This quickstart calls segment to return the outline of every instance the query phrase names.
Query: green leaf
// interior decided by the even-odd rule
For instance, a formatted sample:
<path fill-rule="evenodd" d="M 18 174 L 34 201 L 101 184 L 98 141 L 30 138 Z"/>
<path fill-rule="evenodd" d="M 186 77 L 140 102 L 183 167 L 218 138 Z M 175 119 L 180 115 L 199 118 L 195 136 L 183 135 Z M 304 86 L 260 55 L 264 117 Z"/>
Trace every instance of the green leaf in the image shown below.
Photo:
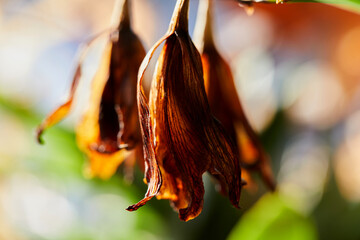
<path fill-rule="evenodd" d="M 334 6 L 359 13 L 360 13 L 360 0 L 282 0 L 287 3 L 285 4 L 298 3 L 310 2 L 317 3 L 321 3 L 334 5 Z M 276 0 L 259 0 L 261 1 L 253 0 L 238 0 L 238 2 L 245 2 L 243 3 L 255 2 L 276 3 Z"/>
<path fill-rule="evenodd" d="M 328 4 L 332 4 L 340 8 L 344 8 L 345 9 L 354 11 L 360 13 L 360 0 L 315 0 L 317 1 L 309 0 L 294 0 L 291 2 L 315 2 Z"/>
<path fill-rule="evenodd" d="M 250 240 L 269 240 L 273 239 L 282 240 L 303 240 L 301 239 L 313 240 L 317 239 L 316 229 L 312 221 L 308 218 L 300 214 L 286 205 L 277 194 L 269 194 L 262 197 L 253 208 L 246 213 L 234 228 L 228 239 L 231 240 L 243 239 Z"/>

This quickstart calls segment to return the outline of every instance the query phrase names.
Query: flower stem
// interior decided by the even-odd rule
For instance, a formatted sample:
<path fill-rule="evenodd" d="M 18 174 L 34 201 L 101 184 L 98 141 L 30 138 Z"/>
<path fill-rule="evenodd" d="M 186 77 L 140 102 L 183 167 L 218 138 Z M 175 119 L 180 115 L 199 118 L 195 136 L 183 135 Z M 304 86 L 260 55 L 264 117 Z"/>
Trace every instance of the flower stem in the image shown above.
<path fill-rule="evenodd" d="M 131 23 L 130 14 L 130 10 L 129 12 L 130 6 L 130 0 L 116 0 L 114 7 L 111 23 L 111 25 L 115 27 L 115 25 L 118 30 L 125 28 L 130 28 L 130 21 Z"/>
<path fill-rule="evenodd" d="M 194 33 L 194 43 L 195 41 L 198 48 L 198 49 L 202 51 L 205 46 L 214 46 L 213 29 L 212 18 L 213 0 L 200 0 L 198 10 L 196 23 Z"/>
<path fill-rule="evenodd" d="M 169 28 L 169 32 L 173 32 L 181 30 L 187 32 L 188 30 L 188 22 L 189 8 L 189 4 L 190 0 L 178 0 L 175 7 L 171 20 Z"/>

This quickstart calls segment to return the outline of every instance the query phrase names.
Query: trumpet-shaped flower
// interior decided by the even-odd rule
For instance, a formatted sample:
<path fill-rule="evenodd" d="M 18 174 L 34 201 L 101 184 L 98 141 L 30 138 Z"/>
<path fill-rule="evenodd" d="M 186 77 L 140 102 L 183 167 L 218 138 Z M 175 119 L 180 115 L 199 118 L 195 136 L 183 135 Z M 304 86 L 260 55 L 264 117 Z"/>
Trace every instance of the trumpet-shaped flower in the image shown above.
<path fill-rule="evenodd" d="M 127 158 L 131 155 L 129 150 L 141 145 L 141 135 L 137 109 L 136 96 L 137 74 L 139 67 L 145 55 L 145 51 L 139 39 L 130 28 L 129 4 L 127 0 L 117 2 L 121 4 L 120 19 L 118 23 L 117 30 L 111 34 L 104 51 L 100 65 L 92 83 L 91 94 L 89 106 L 77 129 L 77 141 L 80 148 L 88 157 L 90 161 L 89 173 L 93 176 L 98 176 L 102 178 L 108 178 L 114 174 L 118 166 Z M 44 130 L 55 124 L 64 118 L 69 112 L 73 104 L 73 100 L 75 92 L 81 77 L 81 66 L 87 50 L 90 44 L 90 42 L 80 50 L 80 56 L 79 63 L 76 69 L 69 98 L 67 102 L 62 105 L 47 117 L 37 129 L 37 135 L 40 142 Z"/>
<path fill-rule="evenodd" d="M 236 147 L 224 128 L 212 115 L 205 91 L 201 58 L 188 33 L 188 16 L 189 0 L 178 0 L 167 34 L 154 45 L 145 58 L 140 68 L 138 80 L 138 104 L 143 140 L 146 171 L 145 176 L 148 188 L 145 198 L 138 203 L 129 207 L 129 212 L 138 209 L 154 196 L 160 199 L 169 199 L 175 209 L 179 211 L 180 219 L 186 221 L 194 218 L 200 214 L 203 204 L 204 190 L 202 175 L 207 171 L 218 180 L 223 193 L 227 193 L 232 204 L 238 208 L 241 189 L 242 188 L 241 173 Z M 158 60 L 152 83 L 148 101 L 142 85 L 144 73 L 156 49 L 163 42 L 165 42 Z"/>
<path fill-rule="evenodd" d="M 195 35 L 201 55 L 204 71 L 204 75 L 205 87 L 211 109 L 214 115 L 223 125 L 230 136 L 237 144 L 237 151 L 240 156 L 240 160 L 246 182 L 252 182 L 248 170 L 254 171 L 258 171 L 269 188 L 274 190 L 275 186 L 269 160 L 255 132 L 251 126 L 245 114 L 237 93 L 230 67 L 218 52 L 214 42 L 212 28 L 212 0 L 201 0 L 199 8 L 198 18 L 195 30 Z"/>

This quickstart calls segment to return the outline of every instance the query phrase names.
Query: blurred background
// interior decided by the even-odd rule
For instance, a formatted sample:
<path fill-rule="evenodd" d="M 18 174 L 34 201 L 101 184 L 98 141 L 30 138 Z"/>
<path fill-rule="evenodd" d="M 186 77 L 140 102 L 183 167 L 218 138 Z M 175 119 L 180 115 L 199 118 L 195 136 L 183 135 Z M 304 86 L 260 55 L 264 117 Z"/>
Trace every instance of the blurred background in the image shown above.
<path fill-rule="evenodd" d="M 187 223 L 181 222 L 166 201 L 151 200 L 145 207 L 131 213 L 123 209 L 142 198 L 147 188 L 142 181 L 143 173 L 137 168 L 134 183 L 125 181 L 121 172 L 107 181 L 84 178 L 83 167 L 86 161 L 84 155 L 77 149 L 73 130 L 86 105 L 91 80 L 96 70 L 101 52 L 101 43 L 93 46 L 84 64 L 84 73 L 73 114 L 59 125 L 45 132 L 45 146 L 39 146 L 34 139 L 34 129 L 46 115 L 66 98 L 71 81 L 78 45 L 109 26 L 114 0 L 0 0 L 0 239 L 225 239 L 360 239 L 360 14 L 320 3 L 256 4 L 254 15 L 250 16 L 233 0 L 216 0 L 215 24 L 217 46 L 222 54 L 231 64 L 239 94 L 252 125 L 260 134 L 265 147 L 272 159 L 272 166 L 279 186 L 275 193 L 269 193 L 258 178 L 254 176 L 258 185 L 255 189 L 243 191 L 240 210 L 234 209 L 226 198 L 216 192 L 208 176 L 204 176 L 206 191 L 204 209 L 199 217 Z M 132 8 L 134 29 L 148 49 L 165 33 L 175 4 L 175 0 L 134 0 Z M 198 0 L 191 0 L 190 31 L 194 29 Z"/>

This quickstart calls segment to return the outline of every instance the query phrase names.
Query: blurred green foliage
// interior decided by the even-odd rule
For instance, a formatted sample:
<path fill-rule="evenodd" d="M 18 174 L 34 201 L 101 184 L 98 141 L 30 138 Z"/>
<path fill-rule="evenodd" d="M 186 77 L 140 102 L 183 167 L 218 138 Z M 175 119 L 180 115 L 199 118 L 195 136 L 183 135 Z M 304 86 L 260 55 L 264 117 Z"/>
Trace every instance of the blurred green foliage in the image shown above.
<path fill-rule="evenodd" d="M 320 0 L 312 1 L 302 0 L 304 1 L 299 0 L 295 0 L 295 2 L 317 2 L 329 4 L 333 4 L 339 7 L 354 11 L 359 12 L 360 12 L 360 1 L 358 0 Z"/>
<path fill-rule="evenodd" d="M 318 3 L 333 4 L 337 6 L 338 7 L 353 11 L 358 12 L 360 12 L 360 0 L 284 0 L 284 2 L 293 3 L 312 2 Z M 264 2 L 276 3 L 276 0 L 266 0 Z M 246 2 L 246 1 L 247 0 L 243 1 Z"/>
<path fill-rule="evenodd" d="M 49 236 L 36 232 L 29 225 L 19 222 L 8 220 L 17 233 L 21 233 L 22 239 L 87 239 L 222 239 L 227 238 L 231 240 L 240 239 L 252 240 L 259 239 L 309 240 L 318 239 L 360 239 L 360 231 L 358 225 L 360 218 L 360 205 L 349 203 L 340 196 L 332 175 L 326 191 L 321 201 L 312 213 L 305 215 L 292 208 L 292 203 L 279 193 L 269 193 L 261 197 L 265 189 L 260 184 L 260 190 L 256 195 L 243 191 L 240 211 L 231 207 L 227 199 L 217 193 L 214 189 L 211 180 L 207 175 L 204 179 L 206 191 L 204 206 L 204 210 L 198 218 L 186 223 L 180 221 L 176 213 L 172 211 L 167 201 L 158 201 L 154 199 L 138 211 L 130 213 L 124 210 L 129 205 L 141 199 L 146 190 L 146 186 L 142 181 L 142 172 L 136 168 L 135 180 L 132 186 L 125 182 L 120 173 L 107 181 L 103 181 L 96 179 L 85 179 L 82 173 L 83 166 L 86 160 L 75 144 L 75 136 L 73 132 L 58 126 L 51 129 L 45 135 L 45 146 L 38 145 L 34 138 L 33 131 L 35 127 L 41 120 L 39 116 L 28 109 L 24 109 L 19 105 L 0 99 L 0 116 L 13 119 L 24 132 L 26 137 L 25 142 L 27 146 L 18 145 L 19 151 L 11 153 L 11 166 L 1 165 L 1 173 L 2 185 L 17 175 L 30 175 L 37 178 L 39 185 L 65 198 L 73 208 L 76 218 L 71 221 L 71 226 L 57 233 L 56 237 Z M 287 138 L 285 129 L 288 124 L 282 114 L 278 114 L 268 131 L 264 134 L 263 139 L 275 159 L 275 173 L 279 166 L 279 155 Z M 53 211 L 42 206 L 36 211 Z M 8 135 L 8 141 L 12 144 L 16 145 L 12 138 Z M 21 206 L 15 206 L 19 208 L 15 214 L 22 214 Z M 274 141 L 274 136 L 284 141 Z M 48 227 L 46 222 L 42 222 L 44 228 Z M 32 217 L 23 215 L 19 218 Z M 24 193 L 23 198 L 30 197 Z M 38 193 L 30 192 L 32 196 Z"/>
<path fill-rule="evenodd" d="M 74 133 L 58 126 L 48 131 L 45 138 L 46 142 L 45 146 L 38 145 L 35 141 L 33 133 L 35 126 L 42 120 L 29 110 L 23 108 L 16 104 L 10 103 L 0 98 L 0 116 L 10 116 L 19 121 L 17 125 L 24 128 L 26 135 L 26 142 L 29 146 L 18 146 L 19 150 L 26 147 L 27 151 L 19 153 L 15 152 L 10 157 L 14 167 L 4 166 L 2 170 L 2 182 L 14 175 L 35 176 L 41 186 L 66 198 L 71 205 L 75 207 L 76 220 L 74 225 L 60 233 L 56 239 L 156 239 L 155 236 L 167 239 L 167 233 L 165 221 L 153 208 L 142 208 L 137 215 L 124 210 L 127 206 L 137 201 L 143 189 L 134 188 L 128 184 L 120 177 L 116 176 L 108 181 L 102 181 L 95 179 L 84 179 L 82 172 L 84 161 L 84 157 L 75 144 L 75 137 Z M 28 239 L 51 239 L 32 232 L 31 227 L 13 222 L 15 230 Z M 8 135 L 8 141 L 12 142 L 12 138 Z M 96 206 L 97 210 L 91 209 L 92 205 Z M 51 209 L 39 209 L 43 211 L 51 211 Z M 34 196 L 40 199 L 47 196 Z M 44 224 L 44 228 L 49 227 Z"/>
<path fill-rule="evenodd" d="M 276 194 L 268 194 L 262 197 L 262 199 L 257 202 L 253 208 L 246 213 L 235 227 L 228 239 L 231 240 L 241 239 L 254 240 L 270 240 L 274 239 L 281 240 L 301 240 L 305 239 L 309 240 L 313 240 L 317 239 L 316 229 L 313 221 L 308 217 L 303 216 L 295 210 L 290 207 L 283 201 L 279 195 L 275 193 Z"/>
<path fill-rule="evenodd" d="M 45 134 L 45 145 L 41 146 L 36 143 L 33 132 L 44 116 L 36 113 L 34 109 L 28 109 L 0 97 L 0 116 L 1 142 L 6 144 L 0 147 L 0 239 L 17 239 L 1 233 L 3 228 L 8 228 L 21 239 L 64 239 L 68 240 L 113 239 L 231 239 L 251 240 L 256 239 L 322 239 L 327 240 L 336 239 L 355 240 L 360 239 L 360 204 L 347 201 L 341 195 L 332 172 L 330 172 L 321 198 L 314 208 L 306 214 L 298 211 L 289 198 L 285 198 L 278 192 L 261 196 L 266 190 L 261 184 L 256 194 L 243 191 L 241 201 L 241 210 L 232 209 L 228 200 L 216 192 L 208 175 L 204 177 L 206 191 L 203 212 L 198 218 L 186 223 L 180 221 L 177 215 L 170 207 L 168 201 L 158 201 L 154 199 L 138 211 L 130 213 L 123 209 L 141 199 L 146 191 L 146 186 L 142 181 L 143 173 L 137 168 L 134 181 L 131 185 L 124 181 L 121 172 L 109 180 L 87 179 L 83 176 L 83 167 L 86 162 L 84 155 L 79 151 L 75 143 L 75 134 L 61 125 L 50 129 Z M 281 166 L 281 158 L 289 140 L 305 129 L 291 124 L 280 109 L 274 120 L 261 138 L 273 160 L 273 164 L 276 176 Z M 292 2 L 319 2 L 333 4 L 354 11 L 360 12 L 360 0 L 293 0 Z M 67 202 L 73 215 L 64 229 L 58 222 L 62 211 L 52 197 Z M 322 136 L 331 147 L 334 133 L 331 129 L 314 133 Z M 8 126 L 21 133 L 19 138 L 4 133 Z M 46 215 L 55 216 L 53 220 L 47 221 Z M 44 195 L 39 195 L 39 188 Z M 30 36 L 36 35 L 31 31 Z"/>

